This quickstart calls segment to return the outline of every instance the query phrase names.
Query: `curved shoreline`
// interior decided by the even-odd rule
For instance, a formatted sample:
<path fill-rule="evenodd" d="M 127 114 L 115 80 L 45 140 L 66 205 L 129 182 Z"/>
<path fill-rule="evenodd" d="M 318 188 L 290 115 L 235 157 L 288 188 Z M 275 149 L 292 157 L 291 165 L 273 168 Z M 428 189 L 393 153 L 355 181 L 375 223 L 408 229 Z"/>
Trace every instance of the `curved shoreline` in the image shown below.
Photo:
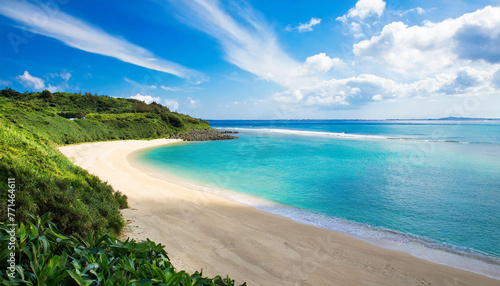
<path fill-rule="evenodd" d="M 151 176 L 190 188 L 194 189 L 200 192 L 213 194 L 236 203 L 246 205 L 268 213 L 292 219 L 297 222 L 340 233 L 382 248 L 404 252 L 421 259 L 486 276 L 495 279 L 500 279 L 500 259 L 483 253 L 417 236 L 400 232 L 395 230 L 380 228 L 358 222 L 340 219 L 272 201 L 241 192 L 215 186 L 176 175 L 162 169 L 162 165 L 157 166 L 141 160 L 141 156 L 149 150 L 163 147 L 159 146 L 135 151 L 126 156 L 133 167 L 149 173 Z"/>
<path fill-rule="evenodd" d="M 124 218 L 132 222 L 125 234 L 132 238 L 152 240 L 165 245 L 176 268 L 192 271 L 204 268 L 204 274 L 228 274 L 239 282 L 247 281 L 251 285 L 333 285 L 357 285 L 371 283 L 402 285 L 425 284 L 464 284 L 499 285 L 499 281 L 488 277 L 413 257 L 408 253 L 382 248 L 340 233 L 297 222 L 285 217 L 265 212 L 249 206 L 236 203 L 218 196 L 161 179 L 133 166 L 126 157 L 137 151 L 179 141 L 160 139 L 149 141 L 134 140 L 92 143 L 60 147 L 61 152 L 74 160 L 76 164 L 86 169 L 128 196 L 131 208 L 123 211 Z"/>

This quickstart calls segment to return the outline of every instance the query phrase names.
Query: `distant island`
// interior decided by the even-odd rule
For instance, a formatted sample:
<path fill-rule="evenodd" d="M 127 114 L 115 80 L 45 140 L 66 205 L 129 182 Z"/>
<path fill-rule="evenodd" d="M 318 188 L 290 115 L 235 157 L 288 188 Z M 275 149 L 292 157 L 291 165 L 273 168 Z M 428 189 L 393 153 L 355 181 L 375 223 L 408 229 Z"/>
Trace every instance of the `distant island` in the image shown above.
<path fill-rule="evenodd" d="M 445 120 L 452 121 L 478 121 L 491 120 L 495 121 L 496 120 L 500 120 L 500 118 L 480 118 L 462 117 L 444 117 L 446 118 L 432 119 L 428 119 L 431 120 L 440 120 L 447 121 Z"/>
<path fill-rule="evenodd" d="M 434 118 L 414 119 L 385 119 L 388 121 L 420 121 L 424 120 L 433 121 L 496 121 L 500 120 L 500 118 L 483 118 L 463 117 L 457 117 L 449 116 L 451 117 L 438 118 Z M 383 121 L 385 120 L 380 120 Z"/>

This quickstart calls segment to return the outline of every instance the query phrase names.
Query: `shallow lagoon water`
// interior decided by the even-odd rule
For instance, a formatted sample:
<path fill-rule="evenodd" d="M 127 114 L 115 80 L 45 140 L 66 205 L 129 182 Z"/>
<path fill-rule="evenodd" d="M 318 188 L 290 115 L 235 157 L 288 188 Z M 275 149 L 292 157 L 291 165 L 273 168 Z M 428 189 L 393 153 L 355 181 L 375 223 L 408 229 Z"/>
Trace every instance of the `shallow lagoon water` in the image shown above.
<path fill-rule="evenodd" d="M 496 121 L 451 122 L 429 121 L 211 121 L 211 125 L 217 128 L 240 131 L 238 140 L 186 143 L 152 149 L 139 155 L 141 161 L 171 174 L 218 189 L 230 189 L 246 195 L 239 198 L 241 202 L 306 223 L 347 233 L 362 239 L 397 242 L 393 247 L 436 262 L 452 265 L 455 259 L 458 267 L 481 272 L 481 268 L 498 266 L 500 255 L 500 124 Z M 252 198 L 264 198 L 269 204 L 256 204 Z"/>

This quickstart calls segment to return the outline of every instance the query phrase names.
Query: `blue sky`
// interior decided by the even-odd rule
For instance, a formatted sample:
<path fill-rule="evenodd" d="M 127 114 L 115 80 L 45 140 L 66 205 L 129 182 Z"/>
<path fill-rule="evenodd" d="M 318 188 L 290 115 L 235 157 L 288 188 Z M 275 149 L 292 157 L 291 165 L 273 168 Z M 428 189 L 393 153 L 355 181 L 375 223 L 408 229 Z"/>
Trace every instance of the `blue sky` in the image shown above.
<path fill-rule="evenodd" d="M 47 89 L 52 91 L 89 92 L 112 96 L 160 102 L 174 110 L 207 119 L 247 119 L 348 118 L 374 119 L 397 118 L 433 118 L 451 116 L 484 117 L 500 117 L 500 0 L 470 1 L 393 1 L 371 0 L 347 1 L 211 1 L 207 0 L 179 1 L 158 0 L 148 1 L 78 1 L 74 0 L 24 1 L 0 0 L 0 88 L 8 86 L 21 91 L 36 91 Z"/>

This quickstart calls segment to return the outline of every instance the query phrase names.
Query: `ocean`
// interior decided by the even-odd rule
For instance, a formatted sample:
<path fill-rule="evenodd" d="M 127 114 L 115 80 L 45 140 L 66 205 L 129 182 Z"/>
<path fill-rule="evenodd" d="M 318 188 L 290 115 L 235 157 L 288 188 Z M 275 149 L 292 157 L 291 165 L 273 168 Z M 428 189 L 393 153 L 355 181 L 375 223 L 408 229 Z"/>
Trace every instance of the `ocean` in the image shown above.
<path fill-rule="evenodd" d="M 382 121 L 340 120 L 215 121 L 209 123 L 215 128 L 240 132 L 236 140 L 182 143 L 142 151 L 137 154 L 138 160 L 158 170 L 180 178 L 202 189 L 269 212 L 289 217 L 298 221 L 341 232 L 384 247 L 405 251 L 417 257 L 499 278 L 500 272 L 500 121 L 488 120 L 449 121 L 443 120 L 386 120 Z"/>

